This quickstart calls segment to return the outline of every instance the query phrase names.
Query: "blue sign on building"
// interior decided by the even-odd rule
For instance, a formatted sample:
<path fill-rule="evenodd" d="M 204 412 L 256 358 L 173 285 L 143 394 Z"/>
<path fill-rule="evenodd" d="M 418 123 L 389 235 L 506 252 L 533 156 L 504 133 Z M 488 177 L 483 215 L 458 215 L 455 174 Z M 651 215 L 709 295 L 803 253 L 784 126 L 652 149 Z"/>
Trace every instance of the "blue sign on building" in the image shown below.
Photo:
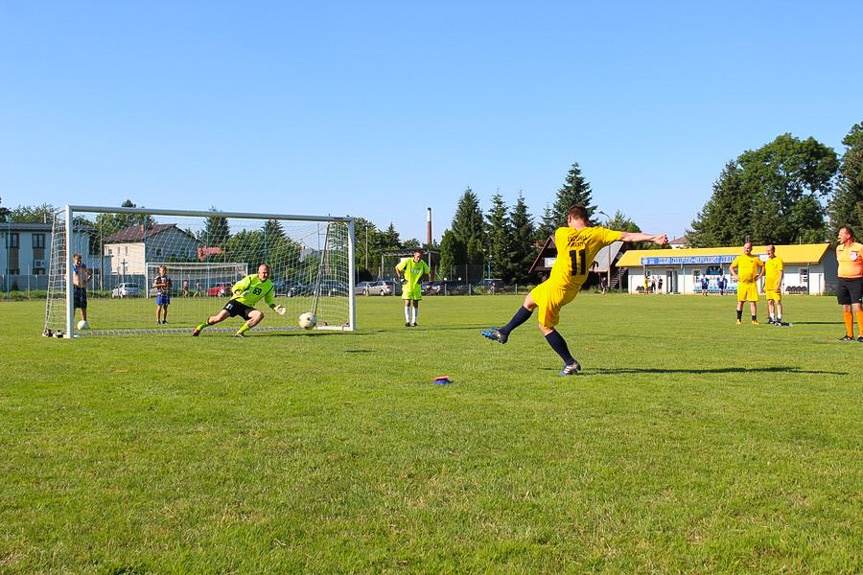
<path fill-rule="evenodd" d="M 737 256 L 735 255 L 707 255 L 703 256 L 689 256 L 667 257 L 642 257 L 641 262 L 643 266 L 678 265 L 704 265 L 727 264 L 732 263 Z"/>

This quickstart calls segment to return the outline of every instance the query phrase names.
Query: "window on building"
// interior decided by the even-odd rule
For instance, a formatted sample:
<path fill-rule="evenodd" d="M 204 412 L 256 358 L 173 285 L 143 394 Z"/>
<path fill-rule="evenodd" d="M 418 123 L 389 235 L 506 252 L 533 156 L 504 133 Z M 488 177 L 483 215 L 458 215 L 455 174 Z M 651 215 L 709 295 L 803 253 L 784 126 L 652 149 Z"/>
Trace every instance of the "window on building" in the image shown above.
<path fill-rule="evenodd" d="M 8 236 L 7 244 L 7 248 L 19 248 L 19 232 L 11 232 Z"/>
<path fill-rule="evenodd" d="M 112 248 L 108 247 L 110 248 L 107 248 L 107 255 L 112 255 Z"/>
<path fill-rule="evenodd" d="M 808 268 L 800 268 L 799 273 L 800 283 L 805 286 L 807 286 L 809 282 L 809 272 Z"/>
<path fill-rule="evenodd" d="M 33 244 L 33 248 L 45 248 L 45 234 L 33 234 L 32 238 Z"/>

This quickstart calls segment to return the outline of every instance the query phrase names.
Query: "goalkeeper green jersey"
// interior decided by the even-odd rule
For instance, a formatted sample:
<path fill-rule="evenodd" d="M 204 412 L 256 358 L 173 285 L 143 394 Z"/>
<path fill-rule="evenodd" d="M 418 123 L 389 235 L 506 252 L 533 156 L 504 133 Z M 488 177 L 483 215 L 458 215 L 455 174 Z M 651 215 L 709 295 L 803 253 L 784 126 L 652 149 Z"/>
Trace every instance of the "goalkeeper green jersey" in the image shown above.
<path fill-rule="evenodd" d="M 273 293 L 274 295 L 274 286 L 269 278 L 262 282 L 259 278 L 257 274 L 252 274 L 237 282 L 232 288 L 232 292 L 234 296 L 232 299 L 249 307 L 253 307 L 263 297 L 268 305 L 274 304 Z"/>
<path fill-rule="evenodd" d="M 414 262 L 412 257 L 404 260 L 399 264 L 397 269 L 401 271 L 406 282 L 403 286 L 402 291 L 402 299 L 422 299 L 421 292 L 420 280 L 424 274 L 429 274 L 430 270 L 428 264 L 424 261 Z"/>

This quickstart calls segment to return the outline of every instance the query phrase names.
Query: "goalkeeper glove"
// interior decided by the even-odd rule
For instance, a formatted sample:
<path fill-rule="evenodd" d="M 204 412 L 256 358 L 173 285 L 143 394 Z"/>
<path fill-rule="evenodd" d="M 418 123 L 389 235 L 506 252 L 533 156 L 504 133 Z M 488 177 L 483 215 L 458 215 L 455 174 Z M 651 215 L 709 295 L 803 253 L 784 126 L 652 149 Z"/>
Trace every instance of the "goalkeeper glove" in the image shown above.
<path fill-rule="evenodd" d="M 280 305 L 275 305 L 274 307 L 273 305 L 273 310 L 277 313 L 281 315 L 283 315 L 287 312 L 286 308 Z"/>

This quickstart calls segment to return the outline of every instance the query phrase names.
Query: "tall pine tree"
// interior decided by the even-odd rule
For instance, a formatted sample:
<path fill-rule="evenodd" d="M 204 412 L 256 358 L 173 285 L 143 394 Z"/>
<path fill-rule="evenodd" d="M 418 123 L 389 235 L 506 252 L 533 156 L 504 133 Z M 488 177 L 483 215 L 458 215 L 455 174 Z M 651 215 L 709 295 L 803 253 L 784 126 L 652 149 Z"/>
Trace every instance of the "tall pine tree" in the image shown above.
<path fill-rule="evenodd" d="M 539 224 L 536 229 L 535 237 L 538 242 L 545 242 L 549 236 L 553 235 L 557 227 L 555 214 L 552 208 L 549 204 L 546 204 Z"/>
<path fill-rule="evenodd" d="M 592 192 L 589 184 L 583 176 L 577 162 L 572 164 L 572 166 L 568 173 L 564 185 L 557 191 L 557 197 L 552 209 L 555 219 L 555 228 L 560 227 L 565 227 L 567 224 L 567 213 L 569 208 L 573 205 L 577 204 L 585 207 L 590 218 L 597 207 L 592 204 Z"/>
<path fill-rule="evenodd" d="M 481 264 L 483 259 L 484 219 L 478 197 L 468 186 L 460 199 L 452 222 L 451 229 L 454 234 L 465 247 L 465 261 L 455 262 L 459 264 Z"/>
<path fill-rule="evenodd" d="M 839 178 L 835 193 L 829 204 L 828 210 L 831 239 L 835 237 L 840 227 L 847 225 L 853 229 L 858 238 L 863 237 L 863 122 L 853 126 L 850 131 L 843 140 L 846 149 L 841 159 L 839 171 Z"/>
<path fill-rule="evenodd" d="M 532 217 L 520 191 L 515 205 L 510 212 L 510 219 L 513 237 L 512 252 L 509 273 L 510 281 L 522 282 L 528 279 L 528 270 L 537 254 L 534 241 L 536 233 Z"/>
<path fill-rule="evenodd" d="M 440 267 L 438 272 L 438 276 L 443 279 L 451 279 L 458 277 L 457 268 L 460 264 L 461 266 L 466 259 L 466 247 L 452 230 L 447 230 L 443 233 L 440 245 Z"/>
<path fill-rule="evenodd" d="M 486 216 L 486 253 L 487 263 L 491 270 L 492 277 L 510 281 L 509 273 L 512 254 L 512 229 L 507 206 L 501 194 L 497 192 L 492 198 L 492 205 Z"/>

